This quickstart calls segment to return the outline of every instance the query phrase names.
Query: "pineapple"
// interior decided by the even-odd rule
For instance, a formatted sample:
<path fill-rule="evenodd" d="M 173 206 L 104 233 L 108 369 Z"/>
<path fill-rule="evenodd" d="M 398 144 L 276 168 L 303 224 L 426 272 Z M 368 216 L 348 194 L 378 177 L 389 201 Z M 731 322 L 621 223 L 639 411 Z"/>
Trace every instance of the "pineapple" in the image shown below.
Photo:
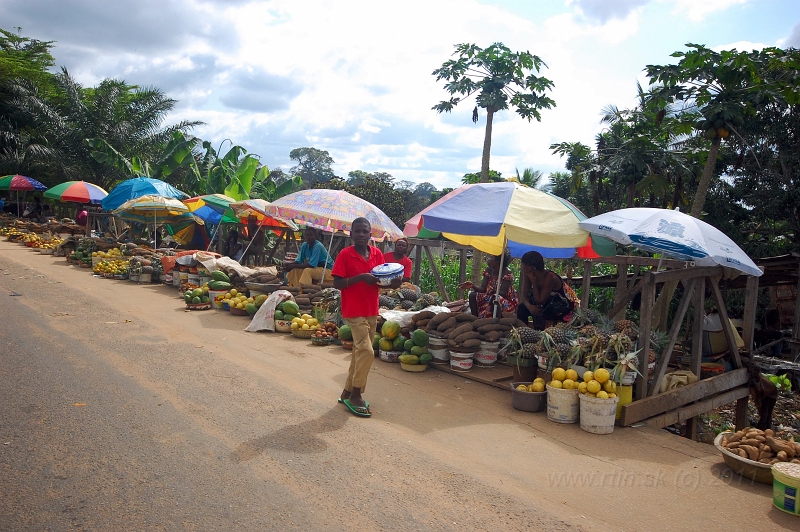
<path fill-rule="evenodd" d="M 407 300 L 413 304 L 419 297 L 416 291 L 412 289 L 406 288 L 399 289 L 399 294 L 403 300 Z"/>
<path fill-rule="evenodd" d="M 522 346 L 521 354 L 522 358 L 532 358 L 536 357 L 539 353 L 538 353 L 536 348 L 536 344 L 532 343 L 524 344 Z"/>
<path fill-rule="evenodd" d="M 380 294 L 379 299 L 379 305 L 382 307 L 392 309 L 396 307 L 398 303 L 398 300 L 390 297 L 387 295 Z"/>
<path fill-rule="evenodd" d="M 614 329 L 616 332 L 624 334 L 630 338 L 630 339 L 635 340 L 638 335 L 638 331 L 635 324 L 631 320 L 623 319 L 625 320 L 620 320 L 614 323 Z"/>
<path fill-rule="evenodd" d="M 516 330 L 520 338 L 521 344 L 534 344 L 541 340 L 542 336 L 542 332 L 528 327 L 523 327 Z"/>
<path fill-rule="evenodd" d="M 564 329 L 556 327 L 549 327 L 544 330 L 544 334 L 548 334 L 554 343 L 566 343 L 567 339 Z"/>
<path fill-rule="evenodd" d="M 405 310 L 409 310 L 413 307 L 414 303 L 414 302 L 408 299 L 404 299 L 400 302 L 400 306 Z"/>

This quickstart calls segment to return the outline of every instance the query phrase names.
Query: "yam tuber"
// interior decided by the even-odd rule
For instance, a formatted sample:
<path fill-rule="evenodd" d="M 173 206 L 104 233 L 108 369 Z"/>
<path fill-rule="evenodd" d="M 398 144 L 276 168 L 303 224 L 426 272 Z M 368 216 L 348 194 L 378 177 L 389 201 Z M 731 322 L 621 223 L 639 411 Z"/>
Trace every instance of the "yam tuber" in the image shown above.
<path fill-rule="evenodd" d="M 739 449 L 744 451 L 748 454 L 747 458 L 754 461 L 758 461 L 759 452 L 758 448 L 750 445 L 740 445 Z"/>

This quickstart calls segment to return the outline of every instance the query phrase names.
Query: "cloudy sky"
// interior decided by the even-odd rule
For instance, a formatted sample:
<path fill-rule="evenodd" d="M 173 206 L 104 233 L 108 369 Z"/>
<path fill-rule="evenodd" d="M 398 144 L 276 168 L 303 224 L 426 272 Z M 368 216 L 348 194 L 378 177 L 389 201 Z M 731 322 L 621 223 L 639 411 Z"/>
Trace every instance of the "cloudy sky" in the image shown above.
<path fill-rule="evenodd" d="M 328 151 L 335 161 L 334 172 L 345 177 L 350 170 L 389 172 L 398 180 L 429 182 L 438 188 L 456 185 L 464 173 L 479 171 L 486 116 L 476 125 L 470 120 L 474 102 L 466 101 L 449 114 L 439 115 L 430 108 L 448 95 L 430 73 L 451 56 L 455 44 L 468 42 L 483 47 L 499 41 L 513 50 L 534 52 L 549 66 L 542 74 L 554 82 L 555 109 L 543 112 L 542 122 L 527 122 L 508 110 L 495 116 L 491 167 L 507 177 L 528 167 L 547 172 L 563 170 L 563 161 L 549 152 L 550 143 L 566 141 L 590 142 L 602 127 L 598 120 L 603 107 L 612 104 L 622 108 L 633 105 L 637 81 L 648 84 L 642 72 L 645 65 L 675 62 L 669 55 L 690 42 L 718 49 L 751 49 L 765 46 L 800 47 L 800 3 L 796 0 L 479 0 L 407 0 L 400 2 L 345 0 L 0 0 L 0 27 L 35 39 L 56 41 L 53 56 L 85 87 L 107 78 L 121 78 L 131 84 L 158 87 L 179 102 L 169 121 L 200 120 L 206 123 L 193 133 L 218 145 L 227 138 L 256 154 L 271 168 L 291 168 L 290 150 L 308 146 Z"/>

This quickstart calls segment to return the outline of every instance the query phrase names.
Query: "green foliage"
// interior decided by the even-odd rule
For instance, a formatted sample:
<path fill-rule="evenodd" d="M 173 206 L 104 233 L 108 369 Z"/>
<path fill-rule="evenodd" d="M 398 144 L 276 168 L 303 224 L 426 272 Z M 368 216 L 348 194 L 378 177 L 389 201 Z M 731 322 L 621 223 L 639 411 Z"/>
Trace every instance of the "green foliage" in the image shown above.
<path fill-rule="evenodd" d="M 765 374 L 763 375 L 775 385 L 779 391 L 791 391 L 792 387 L 791 380 L 785 375 L 781 375 Z"/>
<path fill-rule="evenodd" d="M 481 182 L 481 172 L 475 173 L 469 173 L 464 175 L 461 180 L 463 184 L 473 184 Z M 489 170 L 488 177 L 488 181 L 484 182 L 505 182 L 506 178 L 502 178 L 501 173 L 493 170 Z"/>
<path fill-rule="evenodd" d="M 335 162 L 328 152 L 311 147 L 303 147 L 291 150 L 290 155 L 291 160 L 297 161 L 297 165 L 291 169 L 290 174 L 300 176 L 308 186 L 328 181 L 335 176 L 330 166 Z"/>

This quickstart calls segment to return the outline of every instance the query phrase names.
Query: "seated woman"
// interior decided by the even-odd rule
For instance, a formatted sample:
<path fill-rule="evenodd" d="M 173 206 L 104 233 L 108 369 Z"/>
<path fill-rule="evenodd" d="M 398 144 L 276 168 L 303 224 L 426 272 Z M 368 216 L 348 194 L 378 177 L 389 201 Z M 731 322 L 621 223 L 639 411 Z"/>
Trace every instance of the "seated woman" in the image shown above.
<path fill-rule="evenodd" d="M 225 250 L 225 255 L 232 259 L 237 260 L 240 258 L 242 251 L 242 244 L 238 241 L 239 235 L 236 226 L 229 231 L 226 241 Z"/>
<path fill-rule="evenodd" d="M 322 282 L 324 273 L 326 282 L 333 282 L 331 271 L 334 263 L 324 246 L 317 238 L 318 234 L 316 229 L 312 227 L 307 227 L 303 235 L 304 241 L 295 262 L 288 262 L 284 265 L 289 285 L 295 287 Z"/>
<path fill-rule="evenodd" d="M 517 316 L 521 321 L 528 323 L 529 316 L 533 318 L 533 328 L 541 330 L 546 327 L 546 322 L 563 320 L 570 316 L 576 305 L 577 298 L 571 288 L 555 273 L 545 268 L 543 256 L 534 250 L 524 254 L 521 260 L 522 264 L 522 271 L 519 302 Z"/>
<path fill-rule="evenodd" d="M 507 266 L 511 259 L 510 254 L 507 250 L 503 258 L 503 271 L 499 273 L 501 256 L 489 256 L 487 263 L 487 268 L 483 273 L 483 281 L 480 287 L 476 287 L 472 282 L 467 281 L 458 285 L 462 289 L 473 288 L 469 295 L 469 303 L 471 313 L 481 318 L 494 316 L 495 306 L 499 307 L 497 315 L 499 317 L 501 312 L 516 312 L 518 302 L 513 274 Z M 499 295 L 497 294 L 498 278 L 500 282 Z"/>
<path fill-rule="evenodd" d="M 390 251 L 383 254 L 383 259 L 385 263 L 397 263 L 404 266 L 403 282 L 411 282 L 412 262 L 407 256 L 409 245 L 407 238 L 401 238 L 396 241 L 394 251 Z"/>

